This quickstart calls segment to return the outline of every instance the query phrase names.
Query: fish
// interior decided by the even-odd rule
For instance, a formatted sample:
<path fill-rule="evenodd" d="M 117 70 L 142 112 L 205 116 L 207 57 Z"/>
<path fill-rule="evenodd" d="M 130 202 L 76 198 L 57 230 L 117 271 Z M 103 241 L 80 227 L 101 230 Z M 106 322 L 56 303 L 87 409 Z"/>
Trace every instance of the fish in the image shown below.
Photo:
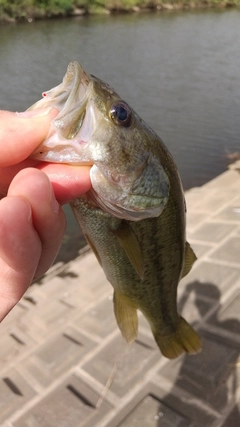
<path fill-rule="evenodd" d="M 84 235 L 113 289 L 113 300 L 115 319 L 123 336 L 129 344 L 136 339 L 138 332 L 138 309 L 142 312 L 149 324 L 155 340 L 161 352 L 166 358 L 173 359 L 184 353 L 193 354 L 201 350 L 201 341 L 197 333 L 187 321 L 177 312 L 177 288 L 180 280 L 187 275 L 196 260 L 196 256 L 186 238 L 186 205 L 180 177 L 172 156 L 160 138 L 115 91 L 112 87 L 98 78 L 85 72 L 78 62 L 74 61 L 69 64 L 62 83 L 43 94 L 43 98 L 32 106 L 30 110 L 53 107 L 58 109 L 59 113 L 52 122 L 47 138 L 32 154 L 32 158 L 46 162 L 65 163 L 81 167 L 81 165 L 91 165 L 90 176 L 92 187 L 87 193 L 71 202 L 71 206 Z"/>

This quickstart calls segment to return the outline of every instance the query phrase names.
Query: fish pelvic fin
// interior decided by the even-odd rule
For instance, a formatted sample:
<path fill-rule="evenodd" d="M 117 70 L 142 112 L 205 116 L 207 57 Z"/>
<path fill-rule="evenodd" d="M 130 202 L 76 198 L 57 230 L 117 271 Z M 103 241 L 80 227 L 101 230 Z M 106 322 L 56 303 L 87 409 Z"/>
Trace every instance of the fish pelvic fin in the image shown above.
<path fill-rule="evenodd" d="M 159 348 L 162 353 L 166 358 L 173 359 L 179 356 L 183 353 L 192 354 L 198 353 L 202 348 L 201 341 L 198 335 L 192 327 L 184 318 L 180 317 L 180 321 L 176 330 L 176 332 L 170 335 L 163 336 L 153 330 L 153 334 Z"/>
<path fill-rule="evenodd" d="M 136 339 L 138 331 L 138 323 L 137 308 L 128 298 L 124 296 L 119 292 L 115 291 L 113 300 L 114 306 L 114 312 L 118 326 L 123 336 L 129 344 Z"/>
<path fill-rule="evenodd" d="M 114 230 L 113 233 L 117 238 L 120 245 L 125 252 L 132 266 L 142 281 L 144 274 L 144 261 L 141 248 L 136 235 L 130 225 L 125 222 L 123 222 L 118 230 Z"/>
<path fill-rule="evenodd" d="M 185 247 L 185 260 L 183 269 L 181 277 L 181 279 L 187 275 L 191 269 L 194 263 L 197 259 L 197 258 L 193 250 L 188 242 L 186 242 Z"/>

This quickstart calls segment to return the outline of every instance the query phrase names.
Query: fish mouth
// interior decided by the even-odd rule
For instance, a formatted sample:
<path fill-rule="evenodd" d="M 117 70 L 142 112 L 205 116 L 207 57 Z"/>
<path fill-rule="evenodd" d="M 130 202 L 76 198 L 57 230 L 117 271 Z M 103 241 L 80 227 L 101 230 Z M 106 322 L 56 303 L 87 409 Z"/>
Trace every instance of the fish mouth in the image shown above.
<path fill-rule="evenodd" d="M 91 99 L 93 91 L 93 82 L 91 78 L 75 60 L 68 65 L 67 71 L 61 84 L 43 93 L 43 99 L 42 99 L 29 108 L 29 110 L 34 110 L 42 108 L 56 108 L 59 112 L 52 122 L 48 135 L 44 142 L 32 153 L 31 158 L 47 162 L 68 163 L 78 165 L 93 165 L 93 161 L 87 148 L 93 132 L 96 127 L 97 117 L 99 113 L 96 109 Z"/>

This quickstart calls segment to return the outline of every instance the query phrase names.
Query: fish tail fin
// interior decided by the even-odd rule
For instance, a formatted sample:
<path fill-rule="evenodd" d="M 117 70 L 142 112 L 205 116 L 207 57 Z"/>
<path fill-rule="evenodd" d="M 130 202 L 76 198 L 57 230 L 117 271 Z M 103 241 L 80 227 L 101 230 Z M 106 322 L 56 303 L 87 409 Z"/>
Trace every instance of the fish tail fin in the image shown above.
<path fill-rule="evenodd" d="M 129 344 L 136 339 L 138 331 L 138 324 L 137 307 L 131 303 L 129 299 L 121 294 L 115 290 L 113 299 L 114 305 L 114 311 L 117 323 L 120 330 L 123 336 Z"/>
<path fill-rule="evenodd" d="M 201 351 L 201 341 L 198 335 L 192 327 L 188 323 L 184 318 L 180 317 L 180 321 L 177 328 L 175 332 L 169 335 L 165 336 L 161 335 L 157 332 L 153 332 L 154 337 L 163 355 L 169 359 L 173 359 L 179 356 L 185 352 L 189 354 L 193 354 Z"/>

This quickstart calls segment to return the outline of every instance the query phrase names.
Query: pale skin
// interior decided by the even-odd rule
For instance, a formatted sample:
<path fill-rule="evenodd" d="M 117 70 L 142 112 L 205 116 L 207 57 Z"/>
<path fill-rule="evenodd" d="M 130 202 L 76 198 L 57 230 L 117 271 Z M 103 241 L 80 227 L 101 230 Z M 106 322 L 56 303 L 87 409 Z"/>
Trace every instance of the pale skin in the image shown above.
<path fill-rule="evenodd" d="M 51 121 L 57 114 L 57 110 L 36 112 L 18 114 L 0 110 L 0 233 L 0 322 L 5 317 L 21 298 L 33 280 L 42 276 L 52 264 L 59 250 L 66 225 L 65 217 L 61 205 L 83 194 L 91 188 L 89 173 L 90 167 L 75 167 L 68 165 L 46 164 L 29 159 L 28 157 L 45 138 L 48 132 Z"/>

